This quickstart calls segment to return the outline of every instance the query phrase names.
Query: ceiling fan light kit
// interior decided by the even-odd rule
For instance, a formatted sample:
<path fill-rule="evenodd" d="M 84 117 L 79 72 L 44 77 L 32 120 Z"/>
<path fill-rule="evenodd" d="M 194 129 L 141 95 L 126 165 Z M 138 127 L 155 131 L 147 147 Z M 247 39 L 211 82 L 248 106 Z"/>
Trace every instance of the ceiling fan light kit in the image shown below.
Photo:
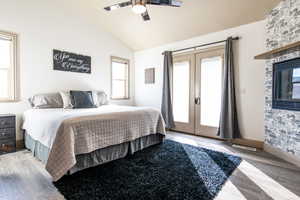
<path fill-rule="evenodd" d="M 131 5 L 132 7 L 132 11 L 137 14 L 141 14 L 142 17 L 144 21 L 146 21 L 150 20 L 150 17 L 147 10 L 146 6 L 147 4 L 152 5 L 162 6 L 181 7 L 182 3 L 181 1 L 177 0 L 132 0 L 130 1 L 124 2 L 117 4 L 105 7 L 104 9 L 107 11 L 110 11 L 115 10 L 119 8 L 126 7 Z"/>
<path fill-rule="evenodd" d="M 112 6 L 111 5 L 110 9 L 113 10 L 119 9 L 121 7 L 117 4 Z"/>
<path fill-rule="evenodd" d="M 132 9 L 135 14 L 141 14 L 145 12 L 146 11 L 146 7 L 142 5 L 136 5 L 132 7 Z"/>
<path fill-rule="evenodd" d="M 132 8 L 133 12 L 137 14 L 141 14 L 147 11 L 146 6 L 146 1 L 144 0 L 132 0 Z"/>

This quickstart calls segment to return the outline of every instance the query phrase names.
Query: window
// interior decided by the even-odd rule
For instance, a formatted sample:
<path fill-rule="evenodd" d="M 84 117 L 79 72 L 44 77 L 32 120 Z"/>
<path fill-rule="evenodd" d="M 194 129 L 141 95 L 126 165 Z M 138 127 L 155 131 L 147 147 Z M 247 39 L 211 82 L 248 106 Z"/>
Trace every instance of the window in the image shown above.
<path fill-rule="evenodd" d="M 129 60 L 116 57 L 111 57 L 111 99 L 129 99 Z"/>
<path fill-rule="evenodd" d="M 16 85 L 16 63 L 17 57 L 16 52 L 17 52 L 16 48 L 17 36 L 14 34 L 10 33 L 0 32 L 0 101 L 13 101 L 17 100 L 16 93 L 17 92 Z"/>
<path fill-rule="evenodd" d="M 292 80 L 293 78 L 292 83 L 293 81 L 292 92 L 292 99 L 300 99 L 300 68 L 296 68 L 294 69 L 293 70 L 293 75 Z"/>

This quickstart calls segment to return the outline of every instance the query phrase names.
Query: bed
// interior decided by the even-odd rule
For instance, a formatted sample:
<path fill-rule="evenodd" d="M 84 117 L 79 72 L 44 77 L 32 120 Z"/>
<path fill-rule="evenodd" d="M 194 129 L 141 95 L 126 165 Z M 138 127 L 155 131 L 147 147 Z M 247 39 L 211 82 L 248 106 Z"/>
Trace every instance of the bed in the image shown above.
<path fill-rule="evenodd" d="M 85 109 L 31 109 L 25 112 L 23 116 L 24 123 L 22 127 L 25 133 L 25 147 L 32 151 L 33 155 L 44 163 L 54 182 L 58 180 L 67 173 L 71 174 L 81 170 L 121 158 L 140 150 L 162 142 L 165 136 L 165 128 L 163 119 L 159 111 L 152 108 L 110 105 L 104 105 L 97 108 Z"/>

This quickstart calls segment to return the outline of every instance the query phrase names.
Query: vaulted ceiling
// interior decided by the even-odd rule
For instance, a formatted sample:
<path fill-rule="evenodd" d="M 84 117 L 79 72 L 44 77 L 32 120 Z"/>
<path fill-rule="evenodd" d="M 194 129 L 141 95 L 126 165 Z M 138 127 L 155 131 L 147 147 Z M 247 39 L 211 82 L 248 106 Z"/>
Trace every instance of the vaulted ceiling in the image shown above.
<path fill-rule="evenodd" d="M 122 8 L 109 12 L 105 11 L 103 7 L 117 3 L 122 2 L 122 0 L 92 0 L 95 7 L 98 11 L 99 21 L 106 30 L 111 33 L 129 47 L 135 51 L 153 47 L 172 42 L 187 39 L 196 36 L 218 31 L 264 19 L 268 12 L 280 2 L 280 0 L 183 0 L 183 6 L 179 8 L 147 5 L 151 21 L 143 21 L 141 16 L 133 13 L 130 7 Z"/>

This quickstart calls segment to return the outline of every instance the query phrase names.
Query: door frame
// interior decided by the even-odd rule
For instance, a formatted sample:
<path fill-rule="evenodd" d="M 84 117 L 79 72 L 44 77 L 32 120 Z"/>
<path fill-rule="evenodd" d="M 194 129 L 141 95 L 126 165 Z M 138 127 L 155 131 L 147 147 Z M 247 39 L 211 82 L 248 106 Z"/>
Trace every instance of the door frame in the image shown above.
<path fill-rule="evenodd" d="M 218 57 L 218 56 L 222 57 L 222 66 L 224 66 L 224 58 L 225 50 L 223 45 L 222 47 L 218 48 L 210 49 L 207 51 L 196 53 L 195 66 L 196 66 L 195 73 L 195 97 L 200 97 L 201 100 L 201 94 L 201 60 L 207 58 Z M 194 134 L 208 137 L 217 138 L 221 138 L 217 135 L 218 127 L 204 126 L 200 124 L 201 118 L 201 102 L 200 100 L 200 104 L 195 104 L 195 129 Z M 224 67 L 222 67 L 222 75 L 221 80 L 223 80 L 224 72 Z"/>
<path fill-rule="evenodd" d="M 188 123 L 180 122 L 175 122 L 175 126 L 174 130 L 194 134 L 194 126 L 195 128 L 194 121 L 195 123 L 194 117 L 195 115 L 194 114 L 195 110 L 193 104 L 194 106 L 194 97 L 195 85 L 193 84 L 195 81 L 195 56 L 192 54 L 188 54 L 190 55 L 174 55 L 173 58 L 173 63 L 178 62 L 189 61 L 189 68 L 190 66 L 189 75 L 190 80 L 189 87 L 189 121 Z M 173 100 L 173 71 L 172 69 L 171 94 Z"/>
<path fill-rule="evenodd" d="M 201 62 L 197 61 L 199 58 L 201 59 L 209 57 L 219 56 L 221 55 L 223 59 L 223 65 L 224 63 L 225 45 L 219 45 L 213 47 L 201 49 L 196 50 L 187 52 L 180 53 L 173 55 L 173 63 L 183 61 L 189 61 L 190 65 L 190 81 L 189 96 L 190 94 L 189 101 L 189 123 L 175 122 L 175 127 L 171 130 L 189 133 L 194 135 L 207 136 L 205 137 L 220 138 L 215 134 L 211 134 L 211 132 L 215 131 L 216 127 L 200 126 L 196 122 L 200 121 L 200 105 L 195 104 L 196 97 L 200 96 L 200 81 L 199 81 L 198 85 L 196 80 L 200 80 L 201 71 Z M 173 100 L 173 72 L 172 70 L 171 85 L 171 95 Z M 224 68 L 221 69 L 224 70 Z M 223 72 L 222 75 L 223 77 Z"/>

